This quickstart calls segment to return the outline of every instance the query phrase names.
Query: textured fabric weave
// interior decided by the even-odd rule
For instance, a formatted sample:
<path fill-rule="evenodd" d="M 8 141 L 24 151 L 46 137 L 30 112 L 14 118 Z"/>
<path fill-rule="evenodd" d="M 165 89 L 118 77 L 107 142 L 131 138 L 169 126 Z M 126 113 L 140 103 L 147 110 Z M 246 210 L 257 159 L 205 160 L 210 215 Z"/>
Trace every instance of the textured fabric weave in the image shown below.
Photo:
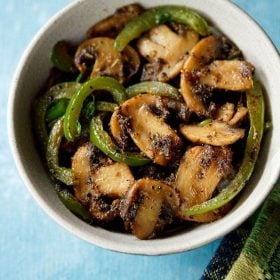
<path fill-rule="evenodd" d="M 256 214 L 257 218 L 253 217 L 247 221 L 234 231 L 227 235 L 222 241 L 214 256 L 204 272 L 200 280 L 241 280 L 239 279 L 250 280 L 265 279 L 280 280 L 280 181 L 279 181 L 265 202 L 259 214 Z"/>

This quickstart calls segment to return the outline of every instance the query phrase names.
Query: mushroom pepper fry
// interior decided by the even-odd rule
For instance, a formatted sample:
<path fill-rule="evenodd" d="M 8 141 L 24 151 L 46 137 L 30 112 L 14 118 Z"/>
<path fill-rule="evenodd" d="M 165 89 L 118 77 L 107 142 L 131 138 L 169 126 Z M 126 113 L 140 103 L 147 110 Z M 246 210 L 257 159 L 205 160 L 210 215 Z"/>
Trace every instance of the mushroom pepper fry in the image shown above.
<path fill-rule="evenodd" d="M 244 155 L 241 165 L 238 172 L 233 179 L 229 184 L 223 191 L 213 198 L 202 203 L 185 210 L 187 215 L 193 215 L 206 213 L 217 209 L 223 206 L 232 200 L 243 188 L 248 181 L 252 174 L 257 160 L 261 144 L 263 134 L 264 126 L 264 114 L 265 108 L 264 103 L 264 99 L 261 85 L 258 81 L 254 80 L 254 84 L 253 88 L 246 93 L 247 101 L 247 106 L 249 114 L 250 120 L 250 127 L 246 143 Z"/>
<path fill-rule="evenodd" d="M 115 47 L 118 51 L 122 51 L 130 41 L 137 38 L 144 32 L 149 30 L 157 25 L 173 21 L 187 25 L 200 34 L 200 35 L 205 36 L 208 34 L 208 25 L 206 21 L 198 14 L 194 11 L 185 7 L 172 5 L 168 5 L 149 9 L 143 13 L 131 20 L 118 35 L 115 41 Z"/>

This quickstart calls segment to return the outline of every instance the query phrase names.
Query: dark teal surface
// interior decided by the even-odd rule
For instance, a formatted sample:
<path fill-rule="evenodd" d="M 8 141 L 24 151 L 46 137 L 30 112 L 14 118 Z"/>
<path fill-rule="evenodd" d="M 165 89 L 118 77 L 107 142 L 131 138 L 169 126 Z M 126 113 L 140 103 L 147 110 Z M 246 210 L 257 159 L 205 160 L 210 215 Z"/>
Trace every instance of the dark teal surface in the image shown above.
<path fill-rule="evenodd" d="M 150 257 L 121 254 L 102 249 L 82 241 L 66 231 L 45 214 L 29 194 L 18 174 L 9 149 L 6 125 L 6 115 L 9 86 L 17 64 L 25 48 L 35 34 L 44 23 L 61 8 L 68 4 L 71 0 L 12 0 L 6 1 L 0 0 L 0 121 L 0 189 L 0 279 L 118 279 L 123 280 L 134 279 L 159 279 L 163 280 L 172 279 L 198 279 L 219 244 L 219 240 L 195 250 L 189 252 L 165 256 Z M 235 2 L 250 14 L 265 30 L 280 50 L 280 0 L 236 0 Z"/>

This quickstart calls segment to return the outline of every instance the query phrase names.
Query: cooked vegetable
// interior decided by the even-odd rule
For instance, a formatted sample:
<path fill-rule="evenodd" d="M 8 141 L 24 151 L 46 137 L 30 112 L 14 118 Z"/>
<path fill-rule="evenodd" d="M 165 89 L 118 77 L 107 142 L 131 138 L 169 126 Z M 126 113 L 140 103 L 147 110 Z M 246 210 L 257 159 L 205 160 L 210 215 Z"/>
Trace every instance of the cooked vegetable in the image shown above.
<path fill-rule="evenodd" d="M 69 191 L 65 190 L 57 190 L 57 193 L 60 199 L 67 208 L 72 212 L 83 219 L 84 220 L 88 222 L 91 222 L 92 218 L 91 214 L 87 211 L 77 199 L 76 197 L 72 195 Z"/>
<path fill-rule="evenodd" d="M 143 93 L 149 93 L 157 95 L 169 97 L 173 99 L 179 100 L 180 96 L 178 90 L 174 87 L 166 83 L 164 83 L 156 81 L 145 81 L 147 82 L 142 82 L 131 86 L 126 89 L 127 94 L 128 98 L 130 98 Z"/>
<path fill-rule="evenodd" d="M 184 125 L 180 127 L 180 132 L 189 140 L 194 143 L 205 144 L 216 146 L 222 146 L 229 145 L 234 143 L 245 136 L 245 130 L 240 128 L 234 128 L 223 122 L 217 121 L 213 121 L 205 125 L 196 125 L 192 124 L 188 125 Z"/>
<path fill-rule="evenodd" d="M 90 76 L 92 78 L 99 76 L 109 76 L 116 79 L 121 83 L 128 79 L 137 72 L 140 62 L 138 54 L 129 46 L 124 49 L 123 53 L 118 52 L 114 47 L 114 41 L 112 38 L 104 37 L 97 37 L 86 40 L 82 43 L 77 50 L 75 56 L 75 64 L 81 73 L 85 73 L 91 61 L 93 65 Z"/>
<path fill-rule="evenodd" d="M 179 197 L 173 188 L 168 185 L 161 182 L 146 178 L 144 178 L 135 182 L 126 195 L 125 201 L 122 207 L 121 214 L 126 224 L 138 238 L 143 239 L 151 238 L 155 234 L 163 229 L 164 226 L 171 223 L 179 205 Z"/>
<path fill-rule="evenodd" d="M 104 36 L 113 38 L 117 36 L 119 32 L 123 29 L 125 25 L 135 17 L 143 12 L 144 9 L 138 4 L 130 4 L 125 6 L 124 6 L 116 10 L 114 14 L 97 23 L 90 28 L 87 32 L 87 36 L 88 38 Z"/>
<path fill-rule="evenodd" d="M 74 187 L 75 195 L 85 208 L 89 210 L 93 218 L 103 222 L 112 220 L 119 215 L 119 204 L 118 193 L 123 193 L 125 189 L 129 187 L 129 183 L 124 182 L 122 186 L 118 186 L 119 180 L 113 181 L 119 176 L 113 176 L 111 181 L 107 176 L 106 181 L 102 180 L 102 169 L 114 164 L 108 158 L 100 156 L 91 143 L 87 143 L 79 147 L 72 160 L 72 168 L 74 176 Z M 129 171 L 126 170 L 126 174 L 130 175 L 133 184 L 133 178 Z M 121 166 L 119 172 L 123 172 L 123 168 Z M 114 190 L 118 188 L 120 192 Z M 99 172 L 99 176 L 95 175 Z"/>
<path fill-rule="evenodd" d="M 185 213 L 185 209 L 206 201 L 211 198 L 212 195 L 221 181 L 226 178 L 232 169 L 231 163 L 232 157 L 232 152 L 227 146 L 215 147 L 208 145 L 202 146 L 195 146 L 187 150 L 181 162 L 176 175 L 175 187 L 179 192 L 181 200 L 180 210 L 178 211 L 179 218 L 187 220 L 191 218 Z M 196 220 L 193 216 L 191 219 Z"/>
<path fill-rule="evenodd" d="M 73 55 L 71 55 L 71 46 L 65 41 L 58 41 L 54 46 L 51 53 L 51 60 L 54 66 L 58 68 L 60 70 L 64 72 L 69 72 L 73 71 Z"/>
<path fill-rule="evenodd" d="M 208 28 L 206 21 L 194 11 L 180 6 L 161 6 L 146 10 L 137 4 L 130 4 L 119 9 L 112 15 L 97 23 L 88 30 L 86 40 L 72 46 L 64 41 L 59 41 L 52 50 L 53 67 L 44 87 L 46 91 L 35 100 L 33 115 L 37 139 L 51 176 L 56 181 L 55 188 L 59 197 L 69 210 L 90 224 L 102 226 L 109 230 L 132 232 L 138 239 L 149 239 L 161 234 L 174 232 L 190 222 L 201 223 L 212 222 L 226 215 L 234 205 L 236 196 L 250 179 L 259 153 L 264 126 L 264 101 L 261 85 L 253 78 L 255 67 L 245 60 L 240 49 L 213 27 Z M 58 81 L 70 81 L 76 81 L 59 84 Z"/>
<path fill-rule="evenodd" d="M 232 103 L 226 102 L 226 103 L 219 107 L 216 113 L 215 118 L 218 121 L 220 121 L 228 123 L 233 117 L 235 112 L 234 108 L 234 104 Z"/>
<path fill-rule="evenodd" d="M 56 100 L 48 109 L 46 113 L 45 119 L 48 123 L 53 121 L 63 116 L 66 110 L 67 106 L 69 102 L 69 99 L 63 98 Z"/>
<path fill-rule="evenodd" d="M 107 132 L 103 129 L 103 126 L 101 117 L 97 115 L 92 120 L 90 126 L 90 139 L 92 143 L 96 145 L 100 150 L 112 159 L 118 162 L 123 162 L 131 166 L 141 166 L 146 164 L 150 162 L 150 160 L 138 153 L 126 153 L 119 151 L 118 147 L 113 143 L 110 137 Z"/>
<path fill-rule="evenodd" d="M 179 74 L 183 66 L 185 60 L 191 50 L 199 40 L 199 33 L 192 31 L 187 31 L 183 34 L 178 35 L 165 25 L 160 25 L 150 30 L 149 34 L 139 40 L 137 44 L 138 49 L 141 55 L 149 61 L 145 65 L 142 73 L 141 80 L 155 80 L 165 82 L 173 78 Z"/>
<path fill-rule="evenodd" d="M 113 97 L 115 102 L 119 104 L 125 100 L 126 96 L 125 89 L 115 79 L 108 77 L 96 77 L 86 82 L 82 86 L 71 99 L 66 111 L 64 121 L 64 132 L 65 136 L 68 141 L 73 141 L 79 134 L 77 129 L 77 125 L 79 117 L 83 104 L 84 100 L 93 92 L 97 90 L 105 90 L 111 93 Z"/>
<path fill-rule="evenodd" d="M 208 31 L 208 25 L 206 21 L 198 14 L 194 11 L 185 7 L 179 6 L 161 6 L 149 9 L 140 15 L 131 20 L 125 27 L 118 35 L 115 42 L 115 47 L 118 51 L 122 51 L 128 43 L 134 39 L 139 37 L 142 33 L 149 30 L 157 25 L 173 21 L 184 24 L 190 26 L 193 30 L 197 32 L 203 36 L 207 35 Z"/>
<path fill-rule="evenodd" d="M 73 82 L 66 82 L 68 83 L 63 83 L 55 85 L 49 89 L 46 93 L 41 96 L 35 101 L 34 108 L 34 123 L 36 135 L 38 139 L 40 144 L 43 148 L 45 150 L 48 140 L 48 133 L 45 121 L 46 115 L 47 110 L 51 104 L 57 100 L 62 99 L 71 99 L 74 94 L 81 86 L 79 83 Z"/>
<path fill-rule="evenodd" d="M 73 185 L 73 175 L 71 169 L 65 167 L 61 167 L 59 164 L 59 148 L 64 135 L 63 130 L 63 119 L 59 119 L 54 125 L 51 131 L 49 136 L 48 141 L 46 152 L 46 158 L 48 167 L 51 174 L 58 180 L 62 182 L 67 185 Z"/>
<path fill-rule="evenodd" d="M 129 118 L 130 124 L 129 134 L 135 143 L 143 153 L 153 160 L 157 164 L 165 166 L 171 161 L 175 159 L 177 154 L 179 153 L 182 147 L 182 141 L 171 127 L 165 123 L 162 119 L 153 114 L 149 108 L 161 102 L 161 98 L 157 96 L 149 94 L 143 94 L 129 99 L 121 105 L 121 113 Z"/>
<path fill-rule="evenodd" d="M 250 178 L 253 172 L 255 164 L 256 163 L 261 145 L 261 143 L 264 127 L 264 99 L 261 84 L 255 80 L 254 83 L 254 87 L 246 93 L 247 99 L 247 106 L 250 118 L 250 127 L 248 136 L 246 141 L 246 145 L 242 162 L 238 172 L 234 178 L 222 192 L 213 198 L 202 203 L 189 208 L 185 210 L 186 215 L 193 215 L 206 213 L 219 208 L 231 201 L 244 187 L 246 183 Z"/>
<path fill-rule="evenodd" d="M 202 84 L 215 88 L 233 91 L 245 91 L 251 89 L 253 85 L 253 81 L 252 76 L 254 68 L 251 64 L 245 61 L 233 60 L 229 60 L 231 61 L 225 60 L 220 61 L 216 60 L 209 65 L 202 69 L 198 75 Z"/>

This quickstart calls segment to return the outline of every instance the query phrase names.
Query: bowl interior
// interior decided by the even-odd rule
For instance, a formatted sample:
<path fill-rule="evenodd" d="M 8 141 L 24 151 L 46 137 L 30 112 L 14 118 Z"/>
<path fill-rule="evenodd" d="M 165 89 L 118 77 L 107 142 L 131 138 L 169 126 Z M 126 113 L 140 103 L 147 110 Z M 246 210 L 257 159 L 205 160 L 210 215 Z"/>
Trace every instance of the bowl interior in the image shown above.
<path fill-rule="evenodd" d="M 92 24 L 112 13 L 116 8 L 132 2 L 127 0 L 103 1 L 83 0 L 72 3 L 52 19 L 39 33 L 34 39 L 24 54 L 14 78 L 10 96 L 8 124 L 11 145 L 18 168 L 28 188 L 44 210 L 60 224 L 81 238 L 99 246 L 122 252 L 153 255 L 178 252 L 193 249 L 220 237 L 236 227 L 248 217 L 260 204 L 269 192 L 278 175 L 280 163 L 277 144 L 280 134 L 279 114 L 280 102 L 279 94 L 280 86 L 280 64 L 278 54 L 271 42 L 253 20 L 238 8 L 228 1 L 222 0 L 192 0 L 172 1 L 172 4 L 184 5 L 195 9 L 204 15 L 239 47 L 243 52 L 247 60 L 251 62 L 256 68 L 256 74 L 266 89 L 267 95 L 267 114 L 273 123 L 273 129 L 265 137 L 261 154 L 254 175 L 232 211 L 222 219 L 215 222 L 186 229 L 168 237 L 152 240 L 140 241 L 130 234 L 111 232 L 101 228 L 88 225 L 77 218 L 64 207 L 58 198 L 53 188 L 49 176 L 42 163 L 34 144 L 30 116 L 30 110 L 32 101 L 46 79 L 50 68 L 49 54 L 52 47 L 56 42 L 62 39 L 72 40 L 77 42 L 83 38 L 86 31 Z M 170 0 L 150 1 L 137 1 L 147 7 L 166 4 L 170 4 Z"/>

